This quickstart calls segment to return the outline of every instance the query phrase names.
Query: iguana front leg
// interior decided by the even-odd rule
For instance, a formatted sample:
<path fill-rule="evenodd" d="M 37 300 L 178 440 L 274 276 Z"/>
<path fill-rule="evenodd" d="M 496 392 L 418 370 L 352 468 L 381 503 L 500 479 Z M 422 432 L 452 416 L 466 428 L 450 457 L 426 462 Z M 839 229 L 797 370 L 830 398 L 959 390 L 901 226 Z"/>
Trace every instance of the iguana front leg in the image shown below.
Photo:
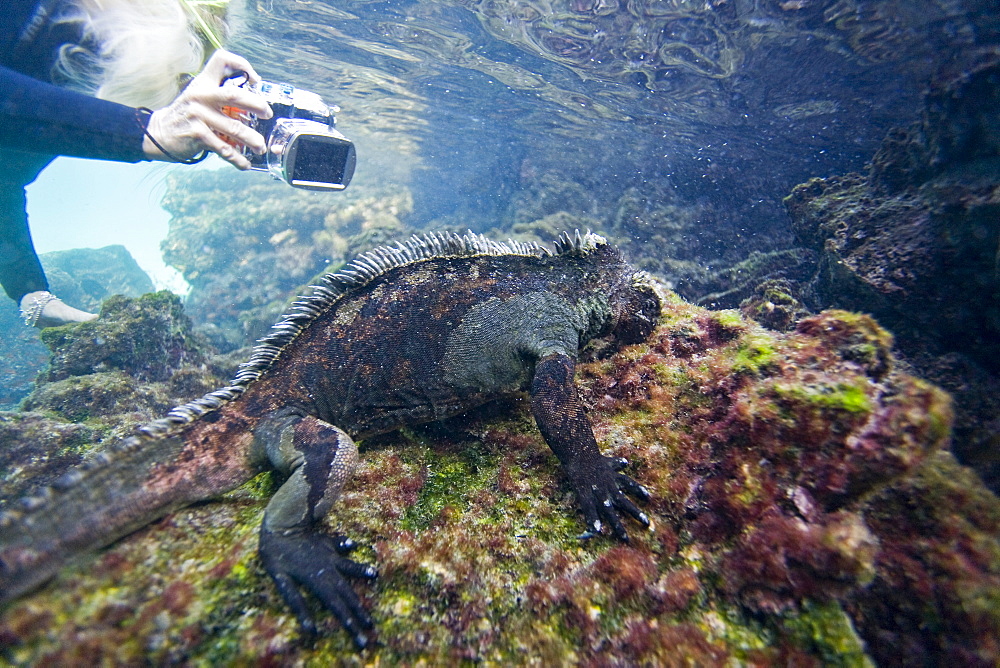
<path fill-rule="evenodd" d="M 255 432 L 255 442 L 273 466 L 289 476 L 272 498 L 266 509 L 260 535 L 259 550 L 264 567 L 275 583 L 280 594 L 296 615 L 305 633 L 316 634 L 316 623 L 300 590 L 307 590 L 335 615 L 361 649 L 369 643 L 366 631 L 372 628 L 372 621 L 344 577 L 376 578 L 377 572 L 373 567 L 353 561 L 343 556 L 356 545 L 348 538 L 323 534 L 319 525 L 354 469 L 357 459 L 357 446 L 343 431 L 314 417 L 287 415 L 273 418 Z"/>
<path fill-rule="evenodd" d="M 569 355 L 558 353 L 543 357 L 537 362 L 531 387 L 531 409 L 543 437 L 561 462 L 575 492 L 588 528 L 585 537 L 602 530 L 602 519 L 609 524 L 616 537 L 627 543 L 628 537 L 618 513 L 623 511 L 648 527 L 650 523 L 648 517 L 625 496 L 626 492 L 644 501 L 650 498 L 648 491 L 630 477 L 618 472 L 627 465 L 627 460 L 602 456 L 574 384 L 575 361 Z"/>

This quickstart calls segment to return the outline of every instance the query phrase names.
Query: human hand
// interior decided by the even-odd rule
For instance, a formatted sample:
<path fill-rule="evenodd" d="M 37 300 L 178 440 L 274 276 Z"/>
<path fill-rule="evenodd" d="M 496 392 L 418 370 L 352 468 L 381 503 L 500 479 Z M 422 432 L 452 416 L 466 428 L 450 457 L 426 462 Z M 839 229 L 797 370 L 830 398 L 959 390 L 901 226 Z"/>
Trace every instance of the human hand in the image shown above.
<path fill-rule="evenodd" d="M 238 120 L 223 113 L 222 108 L 229 106 L 245 110 L 265 119 L 273 116 L 270 107 L 261 97 L 245 87 L 221 85 L 226 79 L 241 71 L 246 72 L 252 85 L 262 80 L 245 58 L 224 50 L 217 50 L 208 61 L 204 68 L 168 106 L 153 112 L 147 126 L 142 148 L 149 159 L 169 161 L 175 158 L 187 159 L 204 150 L 212 151 L 241 170 L 249 169 L 251 163 L 239 150 L 222 139 L 217 133 L 228 136 L 259 154 L 266 150 L 265 141 L 262 135 Z M 169 157 L 154 144 L 149 134 L 169 153 Z"/>

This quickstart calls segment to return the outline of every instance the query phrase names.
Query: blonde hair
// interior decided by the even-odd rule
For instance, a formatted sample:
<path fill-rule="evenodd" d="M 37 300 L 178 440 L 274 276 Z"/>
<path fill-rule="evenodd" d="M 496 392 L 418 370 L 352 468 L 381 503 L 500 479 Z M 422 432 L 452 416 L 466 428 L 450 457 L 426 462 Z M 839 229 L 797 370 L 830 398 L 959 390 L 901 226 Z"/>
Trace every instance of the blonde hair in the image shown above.
<path fill-rule="evenodd" d="M 65 44 L 60 47 L 54 67 L 54 78 L 71 87 L 84 90 L 100 98 L 133 106 L 144 106 L 156 109 L 168 105 L 180 91 L 184 75 L 198 73 L 206 57 L 205 38 L 219 46 L 219 36 L 225 35 L 225 23 L 212 10 L 224 9 L 225 2 L 201 2 L 189 0 L 73 0 L 73 10 L 56 20 L 81 22 L 81 38 L 79 44 Z"/>

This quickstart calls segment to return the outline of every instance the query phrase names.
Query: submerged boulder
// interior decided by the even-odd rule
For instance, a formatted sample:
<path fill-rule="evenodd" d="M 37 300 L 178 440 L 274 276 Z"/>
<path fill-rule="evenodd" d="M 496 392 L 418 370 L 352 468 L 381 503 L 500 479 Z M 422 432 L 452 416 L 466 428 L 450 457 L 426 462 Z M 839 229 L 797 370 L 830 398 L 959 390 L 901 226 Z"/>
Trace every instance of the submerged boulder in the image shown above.
<path fill-rule="evenodd" d="M 121 245 L 110 245 L 96 249 L 75 249 L 42 254 L 40 258 L 54 292 L 67 302 L 85 310 L 97 312 L 105 299 L 113 295 L 136 297 L 154 290 L 154 286 L 150 278 L 139 266 L 125 247 Z"/>
<path fill-rule="evenodd" d="M 43 253 L 40 258 L 49 280 L 51 291 L 71 305 L 86 310 L 96 312 L 105 298 L 115 294 L 137 297 L 154 289 L 152 281 L 138 265 L 123 245 L 113 245 L 97 249 L 76 249 Z M 33 381 L 45 364 L 48 352 L 39 339 L 38 330 L 24 326 L 15 303 L 9 300 L 0 310 L 0 407 L 14 408 L 30 391 Z"/>
<path fill-rule="evenodd" d="M 986 664 L 999 660 L 1000 588 L 1000 502 L 945 454 L 952 412 L 947 394 L 901 371 L 891 352 L 892 337 L 869 317 L 836 310 L 805 318 L 789 333 L 770 332 L 735 311 L 708 311 L 667 294 L 662 322 L 649 342 L 615 352 L 594 348 L 578 371 L 578 382 L 604 453 L 630 459 L 630 474 L 651 490 L 651 531 L 630 524 L 630 545 L 603 536 L 583 541 L 574 499 L 520 396 L 450 419 L 363 442 L 360 467 L 328 519 L 329 527 L 360 542 L 357 558 L 378 565 L 380 579 L 356 587 L 377 622 L 377 642 L 358 655 L 332 617 L 315 643 L 304 640 L 256 558 L 257 525 L 278 478 L 267 472 L 217 501 L 178 511 L 66 571 L 55 584 L 11 606 L 0 619 L 1 656 L 15 663 L 456 663 L 593 663 L 718 665 L 725 662 L 854 665 L 896 662 L 886 638 L 933 664 L 957 657 Z"/>
<path fill-rule="evenodd" d="M 126 370 L 135 378 L 147 381 L 162 381 L 168 379 L 177 368 L 185 364 L 196 364 L 202 362 L 204 343 L 197 341 L 179 298 L 169 291 L 146 294 L 138 299 L 116 296 L 105 301 L 97 320 L 68 327 L 48 328 L 42 331 L 42 341 L 53 351 L 46 379 L 51 381 L 115 369 Z"/>
<path fill-rule="evenodd" d="M 53 480 L 67 467 L 81 462 L 85 454 L 93 450 L 100 441 L 123 437 L 135 426 L 159 417 L 172 407 L 220 386 L 239 363 L 223 357 L 209 359 L 209 350 L 202 339 L 192 332 L 191 325 L 177 296 L 165 291 L 134 298 L 115 296 L 105 300 L 98 320 L 43 329 L 40 336 L 49 350 L 49 370 L 39 375 L 31 391 L 21 403 L 21 411 L 0 411 L 0 472 L 4 472 L 0 500 L 16 500 L 31 485 Z"/>
<path fill-rule="evenodd" d="M 926 93 L 922 121 L 891 132 L 865 172 L 812 180 L 795 188 L 786 201 L 798 242 L 819 254 L 819 269 L 813 281 L 816 303 L 872 313 L 900 338 L 900 348 L 917 372 L 953 392 L 956 402 L 955 452 L 963 463 L 973 465 L 991 488 L 1000 490 L 1000 427 L 997 389 L 1000 385 L 1000 357 L 996 355 L 1000 338 L 1000 273 L 997 269 L 1000 235 L 1000 150 L 995 131 L 1000 123 L 1000 52 L 988 49 L 966 70 L 941 76 Z"/>
<path fill-rule="evenodd" d="M 1000 53 L 990 52 L 972 68 L 936 83 L 927 94 L 922 122 L 890 132 L 866 173 L 812 180 L 795 188 L 786 201 L 798 241 L 821 254 L 818 288 L 822 299 L 877 314 L 897 335 L 933 341 L 937 346 L 966 354 L 993 371 L 1000 371 L 995 351 L 1000 335 L 1000 275 L 995 264 L 1000 243 L 1000 146 L 993 136 L 1000 121 Z"/>

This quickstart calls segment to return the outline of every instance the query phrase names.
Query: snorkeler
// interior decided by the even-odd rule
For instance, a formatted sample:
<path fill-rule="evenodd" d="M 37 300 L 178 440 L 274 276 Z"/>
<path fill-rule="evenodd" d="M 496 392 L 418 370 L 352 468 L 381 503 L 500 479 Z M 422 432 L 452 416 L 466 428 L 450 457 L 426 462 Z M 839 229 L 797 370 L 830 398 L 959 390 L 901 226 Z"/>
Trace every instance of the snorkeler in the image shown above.
<path fill-rule="evenodd" d="M 271 111 L 264 99 L 244 88 L 220 84 L 237 72 L 246 72 L 251 83 L 261 80 L 246 60 L 221 48 L 222 12 L 229 0 L 7 0 L 0 21 L 0 146 L 3 150 L 3 167 L 0 171 L 0 285 L 18 304 L 28 326 L 44 327 L 93 319 L 98 316 L 71 307 L 52 295 L 33 245 L 28 224 L 25 189 L 57 155 L 126 162 L 158 160 L 193 164 L 212 151 L 241 170 L 251 166 L 248 159 L 216 133 L 224 134 L 260 153 L 265 150 L 264 138 L 255 130 L 221 112 L 222 107 L 235 106 L 269 119 Z M 204 63 L 206 52 L 215 53 Z"/>

